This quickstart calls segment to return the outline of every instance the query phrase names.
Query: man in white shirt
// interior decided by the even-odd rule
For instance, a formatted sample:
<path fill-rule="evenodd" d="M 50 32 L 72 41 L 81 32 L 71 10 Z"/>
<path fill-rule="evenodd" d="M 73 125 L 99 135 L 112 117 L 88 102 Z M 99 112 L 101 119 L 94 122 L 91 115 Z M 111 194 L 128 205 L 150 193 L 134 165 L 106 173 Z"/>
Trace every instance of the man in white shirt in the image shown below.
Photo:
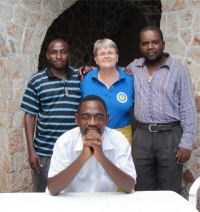
<path fill-rule="evenodd" d="M 99 97 L 95 95 L 90 95 L 85 97 L 80 101 L 77 114 L 75 114 L 75 122 L 80 126 L 65 133 L 59 137 L 55 144 L 50 166 L 48 177 L 48 189 L 52 195 L 56 195 L 62 192 L 115 192 L 119 186 L 125 193 L 131 193 L 135 185 L 136 173 L 131 154 L 131 148 L 127 140 L 121 132 L 105 127 L 108 121 L 109 116 L 107 113 L 106 103 Z"/>

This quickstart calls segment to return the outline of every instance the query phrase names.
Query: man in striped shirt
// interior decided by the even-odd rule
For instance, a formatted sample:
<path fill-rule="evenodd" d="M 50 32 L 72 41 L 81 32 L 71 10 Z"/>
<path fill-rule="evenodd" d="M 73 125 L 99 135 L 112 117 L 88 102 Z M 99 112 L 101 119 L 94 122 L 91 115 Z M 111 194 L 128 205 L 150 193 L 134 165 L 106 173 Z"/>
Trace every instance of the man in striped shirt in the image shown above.
<path fill-rule="evenodd" d="M 169 54 L 163 52 L 165 45 L 162 32 L 159 28 L 152 26 L 148 26 L 140 31 L 140 49 L 144 58 L 136 59 L 126 67 L 132 71 L 135 79 L 134 83 L 135 93 L 135 100 L 134 111 L 135 117 L 138 122 L 138 126 L 134 132 L 133 139 L 133 153 L 137 176 L 137 182 L 135 190 L 171 190 L 180 193 L 182 186 L 182 172 L 183 164 L 189 160 L 191 154 L 192 146 L 197 127 L 197 123 L 196 106 L 192 88 L 191 80 L 188 69 L 182 64 L 172 59 Z"/>
<path fill-rule="evenodd" d="M 25 112 L 25 129 L 27 141 L 29 157 L 29 163 L 32 169 L 34 186 L 36 192 L 44 192 L 47 185 L 47 176 L 54 145 L 58 137 L 67 131 L 75 127 L 76 125 L 74 115 L 77 110 L 79 102 L 81 97 L 80 92 L 80 82 L 77 76 L 77 72 L 72 67 L 68 66 L 68 63 L 70 55 L 70 49 L 68 44 L 64 40 L 58 39 L 52 41 L 49 45 L 46 55 L 50 65 L 44 70 L 33 75 L 29 81 L 22 101 L 20 109 Z M 36 114 L 38 116 L 36 125 L 36 129 L 35 127 Z"/>

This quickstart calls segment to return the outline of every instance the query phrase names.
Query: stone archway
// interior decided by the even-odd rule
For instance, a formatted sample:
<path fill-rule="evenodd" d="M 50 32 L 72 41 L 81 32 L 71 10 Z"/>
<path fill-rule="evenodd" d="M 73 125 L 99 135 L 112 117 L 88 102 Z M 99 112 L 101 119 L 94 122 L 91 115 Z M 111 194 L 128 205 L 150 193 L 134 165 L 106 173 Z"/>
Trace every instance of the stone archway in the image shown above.
<path fill-rule="evenodd" d="M 61 14 L 59 17 L 54 20 L 52 24 L 49 28 L 46 34 L 42 47 L 39 59 L 39 69 L 42 69 L 46 64 L 46 52 L 47 44 L 53 39 L 58 38 L 62 38 L 66 40 L 70 45 L 72 49 L 72 53 L 70 63 L 71 66 L 78 67 L 84 64 L 88 64 L 95 65 L 93 58 L 93 45 L 96 40 L 101 38 L 107 37 L 111 39 L 120 45 L 118 40 L 120 37 L 118 36 L 121 26 L 124 25 L 124 21 L 129 17 L 129 21 L 134 24 L 134 22 L 141 23 L 140 29 L 146 25 L 151 23 L 151 16 L 155 14 L 161 14 L 160 0 L 152 1 L 154 2 L 127 1 L 94 1 L 87 0 L 83 1 L 78 1 L 72 6 Z M 132 26 L 132 32 L 134 27 L 135 25 Z M 139 32 L 138 28 L 136 32 Z M 130 58 L 133 60 L 134 57 Z M 132 17 L 129 16 L 132 14 Z M 127 39 L 124 41 L 125 43 Z"/>
<path fill-rule="evenodd" d="M 37 71 L 38 59 L 41 47 L 47 31 L 53 22 L 64 11 L 73 5 L 77 0 L 16 0 L 8 1 L 0 0 L 0 17 L 1 23 L 0 28 L 1 32 L 0 39 L 0 100 L 0 177 L 0 192 L 32 191 L 32 183 L 27 156 L 26 142 L 22 120 L 23 114 L 19 109 L 21 101 L 27 82 L 31 75 Z M 198 114 L 199 113 L 200 103 L 200 95 L 199 91 L 200 85 L 200 72 L 199 51 L 200 39 L 199 35 L 200 31 L 199 25 L 200 19 L 200 2 L 191 0 L 181 0 L 177 1 L 169 0 L 161 0 L 162 8 L 161 28 L 164 34 L 166 42 L 166 50 L 175 58 L 181 61 L 187 65 L 192 76 L 193 85 L 197 103 Z M 198 129 L 193 148 L 192 156 L 190 160 L 184 167 L 183 181 L 184 185 L 183 189 L 183 193 L 186 197 L 190 187 L 194 180 L 199 176 L 200 158 L 199 154 L 200 148 L 199 130 Z M 137 1 L 137 9 L 139 6 L 149 21 L 149 8 L 154 8 L 142 6 L 142 1 Z M 105 26 L 112 29 L 112 22 Z M 129 0 L 130 4 L 134 5 L 136 1 Z M 147 1 L 153 4 L 156 1 Z M 80 44 L 74 43 L 75 46 Z"/>

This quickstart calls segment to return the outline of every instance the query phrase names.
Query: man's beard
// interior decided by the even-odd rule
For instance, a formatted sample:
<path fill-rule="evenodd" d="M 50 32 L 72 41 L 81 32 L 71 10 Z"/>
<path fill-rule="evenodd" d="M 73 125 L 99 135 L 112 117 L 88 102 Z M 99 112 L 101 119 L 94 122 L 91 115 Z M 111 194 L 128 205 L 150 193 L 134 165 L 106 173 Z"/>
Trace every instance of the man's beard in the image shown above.
<path fill-rule="evenodd" d="M 146 63 L 153 64 L 158 62 L 162 59 L 163 55 L 163 53 L 161 54 L 156 55 L 156 57 L 151 59 L 145 55 L 144 54 L 145 61 Z"/>

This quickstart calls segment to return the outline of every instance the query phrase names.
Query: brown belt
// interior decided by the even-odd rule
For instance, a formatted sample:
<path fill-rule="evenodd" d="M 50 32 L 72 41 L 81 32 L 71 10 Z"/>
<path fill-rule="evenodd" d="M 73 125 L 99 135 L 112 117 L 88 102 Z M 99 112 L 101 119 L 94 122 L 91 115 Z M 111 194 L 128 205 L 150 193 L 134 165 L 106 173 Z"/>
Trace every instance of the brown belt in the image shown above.
<path fill-rule="evenodd" d="M 141 129 L 146 130 L 150 132 L 157 132 L 171 130 L 172 128 L 180 125 L 180 121 L 174 121 L 176 122 L 166 123 L 154 124 L 150 124 L 138 123 L 138 127 Z"/>

